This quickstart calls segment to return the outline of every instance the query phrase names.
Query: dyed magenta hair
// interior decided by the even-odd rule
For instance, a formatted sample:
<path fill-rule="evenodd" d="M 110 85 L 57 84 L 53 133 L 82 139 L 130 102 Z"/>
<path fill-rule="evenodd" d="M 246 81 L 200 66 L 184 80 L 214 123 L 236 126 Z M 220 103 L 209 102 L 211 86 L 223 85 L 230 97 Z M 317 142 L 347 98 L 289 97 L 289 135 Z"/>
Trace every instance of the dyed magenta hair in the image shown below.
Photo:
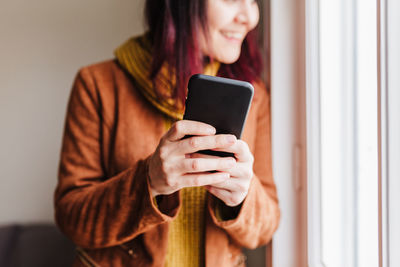
<path fill-rule="evenodd" d="M 207 32 L 207 0 L 146 0 L 145 11 L 145 18 L 149 31 L 150 38 L 153 45 L 153 59 L 150 77 L 155 84 L 155 78 L 162 66 L 164 62 L 168 62 L 168 64 L 175 73 L 176 87 L 173 95 L 184 102 L 186 95 L 187 82 L 192 74 L 198 73 L 202 72 L 204 58 L 198 46 L 198 33 L 202 31 Z M 234 64 L 221 64 L 218 74 L 218 76 L 237 79 L 252 82 L 260 78 L 262 67 L 262 62 L 257 42 L 258 27 L 248 33 L 243 43 L 239 58 Z"/>

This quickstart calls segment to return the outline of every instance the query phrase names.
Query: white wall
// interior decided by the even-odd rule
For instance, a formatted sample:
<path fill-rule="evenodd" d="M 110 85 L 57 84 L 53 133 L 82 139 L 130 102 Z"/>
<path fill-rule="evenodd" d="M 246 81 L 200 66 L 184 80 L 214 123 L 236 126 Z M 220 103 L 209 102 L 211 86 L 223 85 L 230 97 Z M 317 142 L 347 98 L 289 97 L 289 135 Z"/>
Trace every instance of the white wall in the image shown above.
<path fill-rule="evenodd" d="M 53 194 L 57 179 L 57 172 L 66 106 L 71 86 L 77 70 L 85 65 L 111 58 L 114 48 L 131 36 L 143 31 L 142 17 L 144 0 L 128 0 L 108 1 L 104 0 L 66 1 L 42 0 L 31 1 L 27 0 L 0 0 L 0 224 L 15 222 L 53 222 Z"/>

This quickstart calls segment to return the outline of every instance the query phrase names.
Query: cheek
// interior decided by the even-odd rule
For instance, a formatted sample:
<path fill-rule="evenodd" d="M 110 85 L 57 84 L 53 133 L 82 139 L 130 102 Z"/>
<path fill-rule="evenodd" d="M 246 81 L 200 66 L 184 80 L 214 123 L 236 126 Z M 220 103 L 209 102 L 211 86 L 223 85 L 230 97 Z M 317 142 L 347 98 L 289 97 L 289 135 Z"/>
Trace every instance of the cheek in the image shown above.
<path fill-rule="evenodd" d="M 250 30 L 254 29 L 258 24 L 259 22 L 260 15 L 258 6 L 255 6 L 251 13 L 252 13 L 250 17 L 249 25 Z"/>
<path fill-rule="evenodd" d="M 203 53 L 209 56 L 213 56 L 219 61 L 225 63 L 231 63 L 231 58 L 236 57 L 236 54 L 240 53 L 240 49 L 237 49 L 235 44 L 229 44 L 224 38 L 221 34 L 220 30 L 228 27 L 225 25 L 230 25 L 230 21 L 227 16 L 220 16 L 225 12 L 217 12 L 218 8 L 210 12 L 208 21 L 209 39 L 205 40 L 203 48 Z"/>
<path fill-rule="evenodd" d="M 220 33 L 220 29 L 229 28 L 228 26 L 233 23 L 236 14 L 234 9 L 227 8 L 217 3 L 221 3 L 217 1 L 213 2 L 211 0 L 208 9 L 208 19 L 209 35 L 210 39 L 206 40 L 202 46 L 203 53 L 207 55 L 215 57 L 219 61 L 226 64 L 230 64 L 235 62 L 239 58 L 241 50 L 241 44 L 233 44 L 229 43 L 222 37 Z M 247 30 L 248 32 L 255 28 L 259 21 L 259 9 L 257 5 L 255 5 L 250 12 Z"/>
<path fill-rule="evenodd" d="M 223 28 L 230 24 L 233 20 L 234 16 L 234 13 L 232 9 L 227 9 L 222 6 L 218 5 L 214 5 L 209 7 L 208 12 L 208 25 L 210 32 Z M 189 1 L 191 0 L 186 0 Z"/>

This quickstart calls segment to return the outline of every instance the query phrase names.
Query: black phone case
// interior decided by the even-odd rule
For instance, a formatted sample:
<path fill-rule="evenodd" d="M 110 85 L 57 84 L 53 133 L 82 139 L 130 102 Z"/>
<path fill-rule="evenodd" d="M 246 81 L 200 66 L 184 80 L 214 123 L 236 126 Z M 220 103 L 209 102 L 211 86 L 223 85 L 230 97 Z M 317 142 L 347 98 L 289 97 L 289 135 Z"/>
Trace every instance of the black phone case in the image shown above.
<path fill-rule="evenodd" d="M 195 74 L 190 79 L 188 85 L 188 93 L 185 106 L 184 120 L 193 120 L 203 122 L 211 125 L 216 128 L 218 134 L 233 134 L 240 140 L 243 129 L 251 103 L 254 92 L 253 86 L 247 82 L 224 78 L 199 74 Z M 201 153 L 220 156 L 233 156 L 231 153 L 207 150 L 205 151 L 198 151 Z"/>

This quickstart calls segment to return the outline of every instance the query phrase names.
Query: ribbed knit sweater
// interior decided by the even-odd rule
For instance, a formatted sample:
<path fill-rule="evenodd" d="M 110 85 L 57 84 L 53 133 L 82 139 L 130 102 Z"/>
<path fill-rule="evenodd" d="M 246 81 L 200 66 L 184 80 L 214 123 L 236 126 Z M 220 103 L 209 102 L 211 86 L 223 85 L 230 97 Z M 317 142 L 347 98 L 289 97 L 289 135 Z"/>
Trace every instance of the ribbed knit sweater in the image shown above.
<path fill-rule="evenodd" d="M 203 187 L 181 188 L 182 207 L 176 219 L 172 221 L 169 227 L 168 238 L 168 243 L 165 267 L 184 267 L 188 266 L 195 267 L 200 267 L 204 266 L 204 219 L 206 204 L 206 196 L 207 192 Z M 141 84 L 140 88 L 144 96 L 154 107 L 158 109 L 166 115 L 164 123 L 165 127 L 165 131 L 168 131 L 174 121 L 183 117 L 183 113 L 176 110 L 175 106 L 169 103 L 175 103 L 173 99 L 164 103 L 159 101 L 156 97 L 152 82 L 148 78 L 147 74 L 149 72 L 151 57 L 150 49 L 150 44 L 145 36 L 139 36 L 141 37 L 131 38 L 117 49 L 115 53 L 120 64 L 136 80 Z M 219 64 L 216 62 L 207 66 L 204 70 L 204 74 L 216 76 Z M 164 79 L 168 76 L 168 70 L 163 67 Z"/>
<path fill-rule="evenodd" d="M 182 207 L 176 219 L 169 225 L 167 253 L 165 267 L 191 266 L 196 267 L 204 266 L 204 220 L 206 197 L 206 190 L 202 187 L 181 188 Z"/>

